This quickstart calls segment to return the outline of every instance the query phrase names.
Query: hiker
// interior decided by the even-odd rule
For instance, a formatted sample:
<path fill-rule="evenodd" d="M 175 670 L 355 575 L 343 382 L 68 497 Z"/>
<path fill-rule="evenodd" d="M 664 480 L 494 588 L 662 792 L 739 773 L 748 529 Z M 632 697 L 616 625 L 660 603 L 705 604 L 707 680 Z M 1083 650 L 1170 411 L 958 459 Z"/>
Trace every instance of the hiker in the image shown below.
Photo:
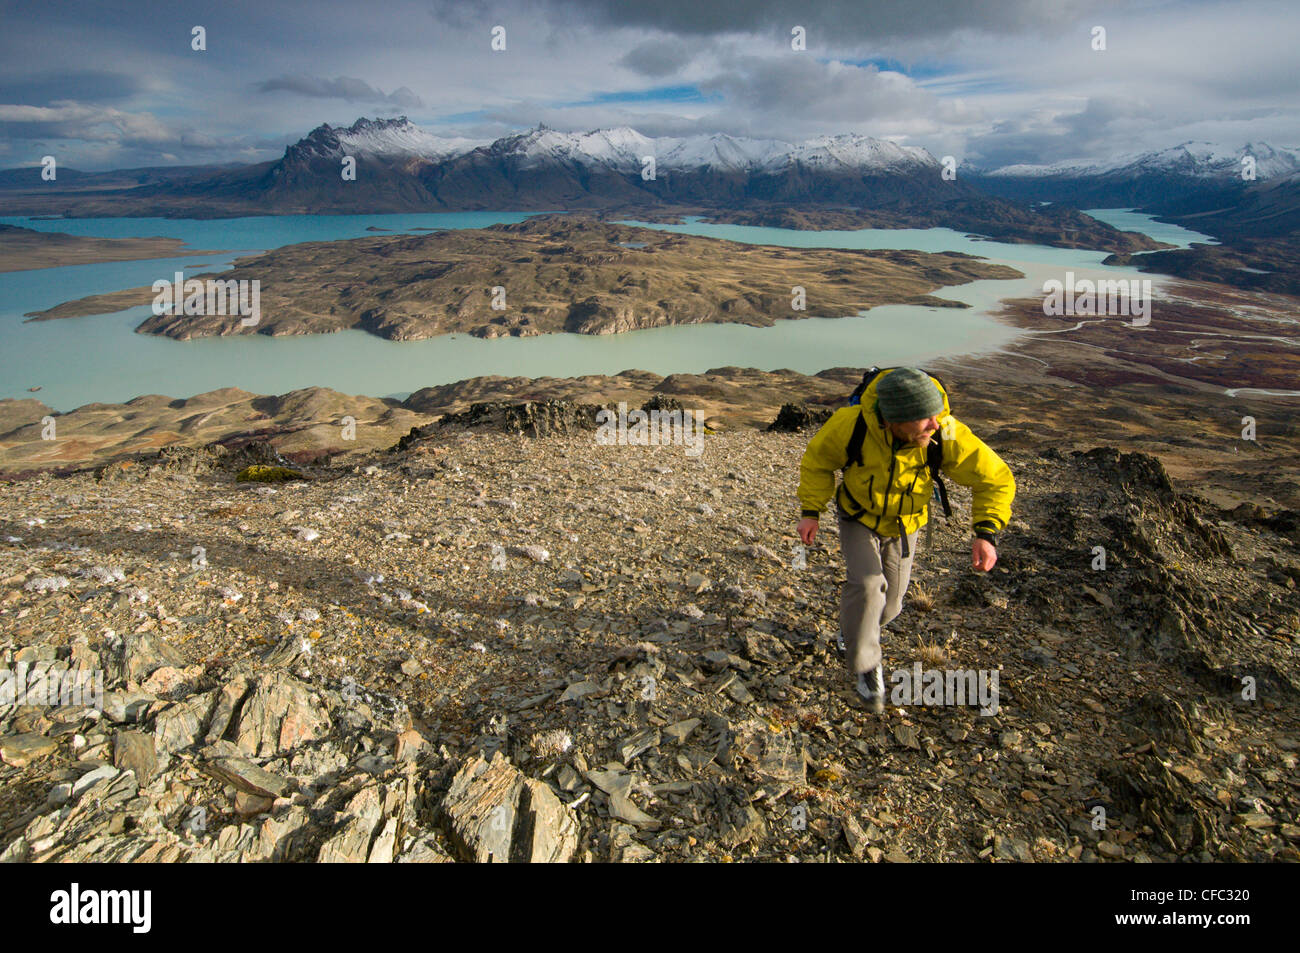
<path fill-rule="evenodd" d="M 1008 466 L 963 423 L 951 415 L 946 388 L 935 378 L 918 368 L 869 369 L 855 395 L 861 402 L 837 410 L 812 438 L 803 456 L 798 496 L 802 508 L 797 533 L 805 545 L 811 545 L 830 497 L 834 494 L 847 577 L 842 587 L 840 613 L 840 646 L 851 674 L 857 676 L 857 690 L 874 713 L 883 712 L 885 692 L 879 631 L 899 614 L 909 582 L 918 530 L 926 524 L 934 477 L 939 469 L 958 483 L 972 489 L 973 569 L 990 571 L 996 562 L 996 536 L 1009 522 L 1016 484 Z M 945 486 L 938 480 L 945 512 L 949 512 Z M 843 468 L 843 480 L 837 489 L 833 473 Z"/>

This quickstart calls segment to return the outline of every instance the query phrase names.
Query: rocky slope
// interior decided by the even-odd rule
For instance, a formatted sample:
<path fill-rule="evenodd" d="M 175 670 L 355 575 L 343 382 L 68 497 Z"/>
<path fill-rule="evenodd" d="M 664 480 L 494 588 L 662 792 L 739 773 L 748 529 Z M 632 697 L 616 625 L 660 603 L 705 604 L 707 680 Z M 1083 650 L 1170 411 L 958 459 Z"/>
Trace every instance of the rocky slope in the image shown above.
<path fill-rule="evenodd" d="M 907 703 L 876 717 L 859 708 L 833 644 L 842 563 L 831 519 L 805 554 L 795 548 L 797 466 L 809 434 L 742 430 L 708 435 L 698 458 L 678 446 L 599 446 L 580 407 L 470 413 L 345 466 L 304 466 L 305 480 L 272 485 L 235 481 L 247 464 L 279 462 L 270 448 L 168 450 L 136 464 L 0 486 L 0 667 L 104 672 L 104 706 L 0 706 L 0 856 L 7 860 L 716 860 L 1299 860 L 1296 781 L 1300 524 L 1296 511 L 1245 505 L 1224 511 L 1179 491 L 1155 457 L 1101 446 L 1082 452 L 1024 450 L 999 435 L 999 418 L 970 403 L 964 418 L 997 448 L 1018 478 L 1015 512 L 990 575 L 970 570 L 969 493 L 953 486 L 955 518 L 922 539 L 908 603 L 885 637 L 886 667 L 998 671 L 998 712 Z M 516 435 L 519 421 L 547 421 L 546 437 Z"/>

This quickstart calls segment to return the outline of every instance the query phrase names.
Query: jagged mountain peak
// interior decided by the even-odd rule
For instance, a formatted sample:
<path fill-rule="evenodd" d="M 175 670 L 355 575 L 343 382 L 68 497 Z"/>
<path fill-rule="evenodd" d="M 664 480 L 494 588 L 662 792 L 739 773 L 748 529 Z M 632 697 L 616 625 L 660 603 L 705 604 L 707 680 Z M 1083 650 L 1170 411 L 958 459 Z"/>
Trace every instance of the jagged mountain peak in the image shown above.
<path fill-rule="evenodd" d="M 460 137 L 441 137 L 430 133 L 411 122 L 405 115 L 393 118 L 358 119 L 349 127 L 334 127 L 325 122 L 286 151 L 286 158 L 297 156 L 316 156 L 367 155 L 397 157 L 411 156 L 438 161 L 466 153 L 484 142 Z"/>

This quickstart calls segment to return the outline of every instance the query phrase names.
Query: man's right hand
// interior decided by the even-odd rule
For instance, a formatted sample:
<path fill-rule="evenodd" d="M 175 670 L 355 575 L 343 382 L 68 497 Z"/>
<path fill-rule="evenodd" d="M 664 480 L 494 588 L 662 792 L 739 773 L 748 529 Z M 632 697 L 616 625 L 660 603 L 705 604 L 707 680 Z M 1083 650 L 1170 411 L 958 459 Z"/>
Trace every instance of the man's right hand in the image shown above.
<path fill-rule="evenodd" d="M 805 545 L 811 545 L 819 526 L 819 520 L 816 518 L 809 517 L 801 519 L 797 527 L 797 534 Z"/>

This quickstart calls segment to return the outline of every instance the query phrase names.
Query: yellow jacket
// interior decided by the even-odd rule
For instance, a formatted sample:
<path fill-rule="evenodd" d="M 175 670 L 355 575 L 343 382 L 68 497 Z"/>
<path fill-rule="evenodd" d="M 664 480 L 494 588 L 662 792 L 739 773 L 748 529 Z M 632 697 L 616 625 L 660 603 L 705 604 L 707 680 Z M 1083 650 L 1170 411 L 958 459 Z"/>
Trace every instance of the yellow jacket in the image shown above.
<path fill-rule="evenodd" d="M 863 393 L 860 405 L 838 409 L 812 438 L 802 459 L 798 494 L 803 516 L 818 516 L 826 509 L 832 494 L 851 515 L 859 514 L 858 521 L 884 536 L 900 536 L 900 520 L 908 535 L 926 525 L 933 484 L 923 448 L 901 443 L 888 432 L 876 408 L 876 388 L 890 370 L 880 372 Z M 976 535 L 995 543 L 995 535 L 1008 525 L 1016 485 L 1010 469 L 1000 457 L 951 414 L 947 394 L 941 384 L 931 376 L 943 397 L 943 410 L 938 416 L 942 438 L 942 473 L 973 491 L 972 522 Z M 835 472 L 848 463 L 848 446 L 858 414 L 866 415 L 867 431 L 862 454 L 863 466 L 849 466 L 838 489 L 835 484 Z"/>

